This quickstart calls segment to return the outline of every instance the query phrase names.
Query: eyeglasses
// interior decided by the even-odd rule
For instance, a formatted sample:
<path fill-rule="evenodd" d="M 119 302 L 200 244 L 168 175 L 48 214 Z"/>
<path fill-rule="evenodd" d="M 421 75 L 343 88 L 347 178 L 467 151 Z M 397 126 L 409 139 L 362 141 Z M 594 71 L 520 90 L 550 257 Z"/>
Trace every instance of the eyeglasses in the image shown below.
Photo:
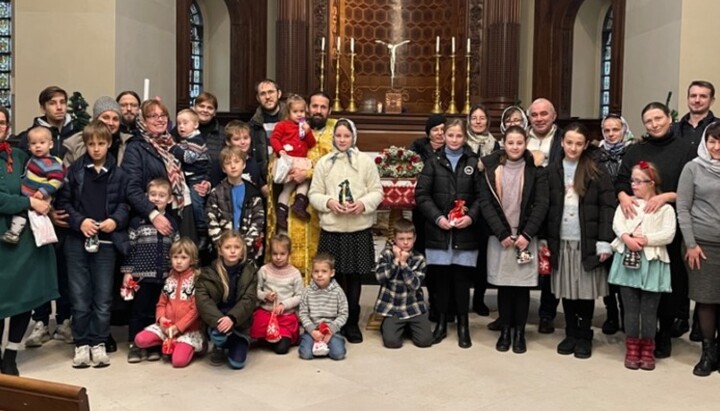
<path fill-rule="evenodd" d="M 646 180 L 634 179 L 630 179 L 630 183 L 633 184 L 637 184 L 637 185 L 645 183 L 649 183 L 653 181 L 654 180 Z"/>
<path fill-rule="evenodd" d="M 168 119 L 168 115 L 166 114 L 151 114 L 146 117 L 149 120 L 155 121 L 162 120 L 166 120 Z"/>

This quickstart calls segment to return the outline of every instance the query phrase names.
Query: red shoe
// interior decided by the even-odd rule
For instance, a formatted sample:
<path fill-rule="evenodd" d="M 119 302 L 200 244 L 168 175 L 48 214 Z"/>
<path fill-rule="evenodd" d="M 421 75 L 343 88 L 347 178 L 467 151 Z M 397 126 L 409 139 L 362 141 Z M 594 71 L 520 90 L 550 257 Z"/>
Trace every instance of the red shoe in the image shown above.
<path fill-rule="evenodd" d="M 626 354 L 624 363 L 625 367 L 632 370 L 636 370 L 640 368 L 641 362 L 640 351 L 640 347 L 641 341 L 637 338 L 626 338 Z"/>
<path fill-rule="evenodd" d="M 655 370 L 655 356 L 654 358 L 655 343 L 654 339 L 641 339 L 640 342 L 640 368 L 644 370 Z"/>

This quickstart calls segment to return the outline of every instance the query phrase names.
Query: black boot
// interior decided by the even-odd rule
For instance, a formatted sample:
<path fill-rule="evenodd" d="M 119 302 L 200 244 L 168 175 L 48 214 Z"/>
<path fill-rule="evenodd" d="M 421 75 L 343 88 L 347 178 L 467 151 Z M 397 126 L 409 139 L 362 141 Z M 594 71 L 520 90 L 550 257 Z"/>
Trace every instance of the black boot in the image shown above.
<path fill-rule="evenodd" d="M 684 319 L 677 318 L 673 321 L 671 329 L 670 334 L 672 338 L 679 338 L 687 332 L 689 331 L 689 324 L 688 320 Z"/>
<path fill-rule="evenodd" d="M 700 360 L 695 366 L 693 370 L 694 375 L 703 377 L 708 376 L 714 371 L 718 369 L 718 345 L 716 340 L 712 339 L 702 339 L 702 352 Z"/>
<path fill-rule="evenodd" d="M 519 354 L 527 352 L 525 337 L 525 330 L 524 326 L 517 326 L 514 330 L 512 349 L 514 353 Z"/>
<path fill-rule="evenodd" d="M 279 203 L 276 212 L 276 230 L 279 234 L 281 232 L 287 233 L 288 227 L 288 214 L 289 210 L 287 205 Z"/>
<path fill-rule="evenodd" d="M 460 348 L 471 348 L 472 344 L 470 337 L 469 325 L 469 321 L 468 314 L 458 314 L 457 317 L 458 344 Z"/>
<path fill-rule="evenodd" d="M 694 316 L 690 334 L 689 337 L 690 341 L 696 342 L 700 342 L 703 341 L 703 338 L 701 330 L 700 331 L 699 321 L 697 317 L 697 313 Z"/>
<path fill-rule="evenodd" d="M 654 355 L 656 359 L 670 358 L 672 351 L 672 345 L 671 334 L 665 330 L 661 327 L 656 335 L 655 340 L 655 345 Z"/>
<path fill-rule="evenodd" d="M 309 203 L 307 196 L 302 194 L 296 194 L 294 202 L 291 208 L 292 213 L 305 222 L 310 221 L 311 217 L 307 210 L 307 207 Z"/>
<path fill-rule="evenodd" d="M 7 375 L 19 376 L 19 371 L 17 367 L 16 360 L 17 352 L 16 350 L 6 349 L 2 357 L 2 361 L 0 367 L 0 373 Z"/>
<path fill-rule="evenodd" d="M 359 307 L 349 309 L 349 313 L 347 322 L 343 329 L 343 334 L 346 338 L 349 343 L 361 343 L 363 340 L 363 336 L 361 331 L 358 325 L 359 321 L 360 311 Z"/>
<path fill-rule="evenodd" d="M 578 316 L 576 335 L 577 340 L 574 351 L 574 357 L 581 359 L 587 359 L 591 357 L 592 353 L 592 342 L 593 338 L 592 321 L 592 316 L 586 313 L 586 317 Z"/>
<path fill-rule="evenodd" d="M 508 326 L 502 326 L 501 333 L 496 344 L 496 350 L 502 352 L 506 352 L 509 350 L 512 343 L 511 336 L 512 329 Z"/>
<path fill-rule="evenodd" d="M 435 327 L 433 331 L 433 344 L 437 344 L 447 337 L 447 315 L 444 313 L 438 313 L 438 320 Z"/>
<path fill-rule="evenodd" d="M 112 335 L 109 335 L 105 342 L 106 350 L 107 353 L 112 353 L 117 351 L 117 344 Z"/>

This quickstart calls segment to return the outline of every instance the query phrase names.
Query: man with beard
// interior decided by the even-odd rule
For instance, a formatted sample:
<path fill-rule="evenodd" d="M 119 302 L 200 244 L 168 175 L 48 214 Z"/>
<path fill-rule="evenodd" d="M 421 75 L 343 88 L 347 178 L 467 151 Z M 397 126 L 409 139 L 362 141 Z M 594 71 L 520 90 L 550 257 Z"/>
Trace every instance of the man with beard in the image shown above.
<path fill-rule="evenodd" d="M 137 129 L 136 121 L 141 101 L 140 97 L 136 92 L 129 90 L 120 92 L 115 101 L 120 105 L 122 112 L 120 131 L 127 134 L 136 135 Z"/>
<path fill-rule="evenodd" d="M 319 221 L 316 211 L 310 206 L 308 210 L 311 216 L 310 222 L 306 222 L 291 214 L 288 219 L 288 234 L 292 241 L 293 249 L 291 256 L 291 263 L 300 270 L 308 281 L 312 271 L 312 258 L 317 248 L 319 236 Z M 309 150 L 307 156 L 314 164 L 323 156 L 331 151 L 333 147 L 333 131 L 336 120 L 328 118 L 330 114 L 330 98 L 325 92 L 317 91 L 309 97 L 309 117 L 308 121 L 317 142 L 315 146 Z M 267 210 L 266 238 L 271 239 L 275 234 L 276 224 L 276 214 L 274 209 L 276 205 L 273 201 L 268 201 Z M 291 172 L 289 176 L 299 184 L 312 177 L 312 169 L 302 173 Z M 273 199 L 273 191 L 282 186 L 269 184 L 269 199 Z"/>
<path fill-rule="evenodd" d="M 280 101 L 282 94 L 275 81 L 271 79 L 263 79 L 256 84 L 256 98 L 260 105 L 251 119 L 249 123 L 251 131 L 253 154 L 260 168 L 263 177 L 267 177 L 269 151 L 269 146 L 268 142 L 276 124 L 281 120 L 285 112 L 285 103 Z"/>
<path fill-rule="evenodd" d="M 700 80 L 695 80 L 689 85 L 687 96 L 687 101 L 689 112 L 678 121 L 675 126 L 676 133 L 683 139 L 688 139 L 695 147 L 701 140 L 702 134 L 707 126 L 716 120 L 715 116 L 710 109 L 715 100 L 715 89 L 713 84 L 709 82 Z"/>

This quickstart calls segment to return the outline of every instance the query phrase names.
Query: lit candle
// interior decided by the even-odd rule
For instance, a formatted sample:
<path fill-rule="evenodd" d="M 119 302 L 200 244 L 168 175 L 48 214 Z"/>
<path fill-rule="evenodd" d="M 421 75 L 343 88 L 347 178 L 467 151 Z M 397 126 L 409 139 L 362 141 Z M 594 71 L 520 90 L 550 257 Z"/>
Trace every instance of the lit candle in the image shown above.
<path fill-rule="evenodd" d="M 326 38 L 323 36 L 321 39 L 321 51 L 325 52 L 325 44 Z"/>
<path fill-rule="evenodd" d="M 436 54 L 439 54 L 440 50 L 440 37 L 438 36 L 436 36 L 436 49 L 435 47 Z"/>
<path fill-rule="evenodd" d="M 144 79 L 143 96 L 143 101 L 145 101 L 149 99 L 149 92 L 150 80 L 147 78 Z"/>
<path fill-rule="evenodd" d="M 467 54 L 470 54 L 471 52 L 471 41 L 469 37 L 467 40 Z"/>
<path fill-rule="evenodd" d="M 353 53 L 355 52 L 355 39 L 353 38 L 351 38 L 350 48 L 350 52 Z"/>
<path fill-rule="evenodd" d="M 336 47 L 338 54 L 341 50 L 341 40 L 340 36 L 337 36 L 336 45 Z"/>
<path fill-rule="evenodd" d="M 455 38 L 453 35 L 451 45 L 451 50 L 452 54 L 455 54 L 456 50 Z"/>

